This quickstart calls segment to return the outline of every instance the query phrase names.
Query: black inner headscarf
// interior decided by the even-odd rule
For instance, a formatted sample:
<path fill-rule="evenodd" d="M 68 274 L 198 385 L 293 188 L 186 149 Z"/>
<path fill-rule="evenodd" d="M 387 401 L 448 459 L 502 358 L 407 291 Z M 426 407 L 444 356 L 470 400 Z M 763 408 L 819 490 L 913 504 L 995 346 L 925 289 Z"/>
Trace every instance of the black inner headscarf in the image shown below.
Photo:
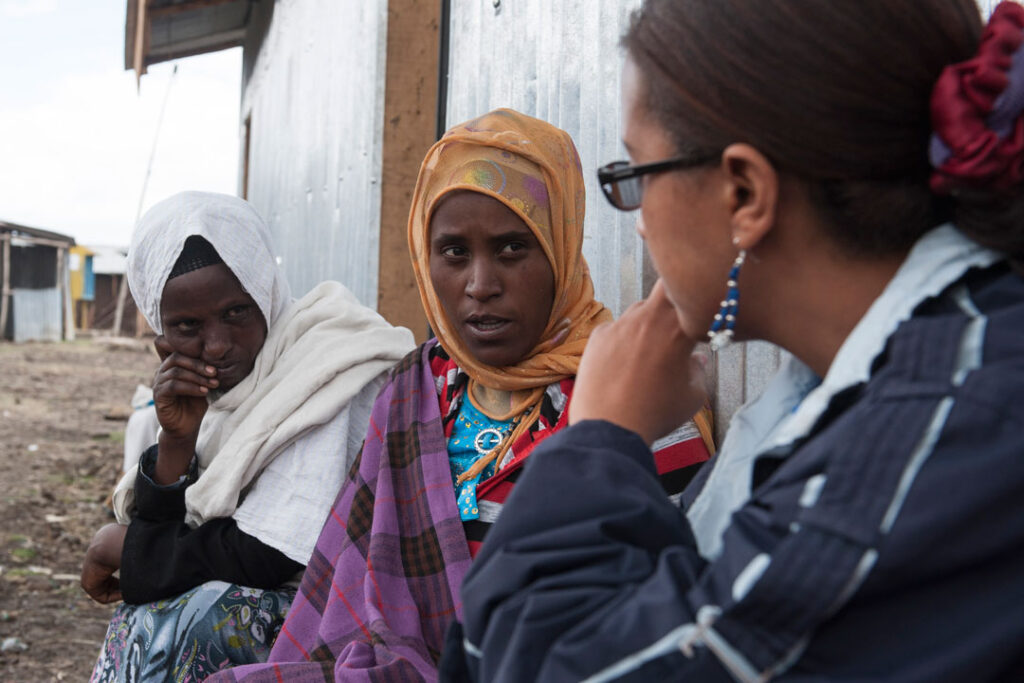
<path fill-rule="evenodd" d="M 187 238 L 180 254 L 170 272 L 168 280 L 178 276 L 207 266 L 221 264 L 223 261 L 213 246 L 201 236 L 193 235 Z"/>

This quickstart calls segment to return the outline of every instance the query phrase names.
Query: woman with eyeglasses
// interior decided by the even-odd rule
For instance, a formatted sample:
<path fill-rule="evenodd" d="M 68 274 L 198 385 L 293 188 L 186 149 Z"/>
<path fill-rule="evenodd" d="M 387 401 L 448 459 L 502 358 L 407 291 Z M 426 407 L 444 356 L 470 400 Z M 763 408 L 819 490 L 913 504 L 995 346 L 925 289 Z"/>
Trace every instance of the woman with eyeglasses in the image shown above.
<path fill-rule="evenodd" d="M 350 471 L 324 527 L 294 603 L 267 663 L 222 672 L 216 681 L 435 681 L 446 629 L 460 614 L 459 588 L 465 572 L 531 459 L 534 448 L 566 427 L 576 368 L 593 327 L 612 319 L 609 311 L 596 299 L 582 250 L 585 198 L 580 161 L 570 135 L 550 124 L 508 109 L 500 109 L 452 128 L 427 154 L 420 171 L 409 219 L 410 251 L 422 301 L 435 336 L 399 362 L 377 399 L 358 464 Z M 671 437 L 655 444 L 656 480 L 663 498 L 679 493 L 710 452 L 697 426 L 683 418 Z M 565 480 L 562 495 L 570 495 L 586 482 Z"/>
<path fill-rule="evenodd" d="M 580 365 L 568 428 L 539 447 L 462 585 L 463 620 L 448 636 L 443 679 L 493 681 L 768 681 L 979 681 L 1024 679 L 1024 333 L 1024 7 L 1004 1 L 984 29 L 974 0 L 861 0 L 852 3 L 787 0 L 646 0 L 627 34 L 623 92 L 624 138 L 632 163 L 607 166 L 599 173 L 607 196 L 619 209 L 639 209 L 638 226 L 662 278 L 648 299 L 593 335 Z M 768 339 L 792 354 L 762 395 L 735 415 L 719 454 L 701 470 L 676 507 L 658 495 L 648 444 L 701 404 L 690 353 L 699 339 L 717 346 L 746 339 Z"/>

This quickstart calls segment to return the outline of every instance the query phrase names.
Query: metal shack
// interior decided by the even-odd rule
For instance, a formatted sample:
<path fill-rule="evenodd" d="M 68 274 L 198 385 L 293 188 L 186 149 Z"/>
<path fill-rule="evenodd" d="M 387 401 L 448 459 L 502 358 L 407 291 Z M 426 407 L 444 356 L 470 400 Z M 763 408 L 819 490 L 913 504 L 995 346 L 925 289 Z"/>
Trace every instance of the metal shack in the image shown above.
<path fill-rule="evenodd" d="M 408 326 L 421 340 L 427 332 L 410 266 L 406 241 L 407 214 L 419 165 L 428 148 L 448 126 L 505 105 L 549 121 L 568 131 L 576 142 L 586 174 L 588 201 L 584 250 L 599 298 L 617 314 L 646 294 L 656 277 L 633 225 L 634 217 L 617 212 L 603 201 L 594 172 L 600 165 L 625 156 L 620 140 L 619 75 L 622 57 L 618 43 L 638 0 L 152 0 L 127 0 L 125 66 L 141 76 L 149 64 L 242 45 L 243 69 L 239 124 L 240 141 L 239 194 L 250 200 L 271 225 L 294 293 L 301 294 L 323 279 L 338 279 L 393 323 Z M 715 405 L 719 435 L 736 407 L 760 391 L 779 363 L 780 352 L 767 344 L 734 345 L 714 359 Z"/>
<path fill-rule="evenodd" d="M 74 338 L 74 330 L 69 271 L 69 250 L 75 243 L 73 237 L 49 231 L 0 221 L 0 334 L 1 338 L 17 342 L 32 341 L 57 341 Z"/>

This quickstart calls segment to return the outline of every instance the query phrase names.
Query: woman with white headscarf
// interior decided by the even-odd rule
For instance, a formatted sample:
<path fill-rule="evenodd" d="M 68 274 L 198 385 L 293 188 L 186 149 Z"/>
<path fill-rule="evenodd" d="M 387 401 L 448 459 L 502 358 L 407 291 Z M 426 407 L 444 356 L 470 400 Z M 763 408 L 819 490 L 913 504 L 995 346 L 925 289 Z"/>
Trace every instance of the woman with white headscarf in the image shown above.
<path fill-rule="evenodd" d="M 306 565 L 340 482 L 351 465 L 367 427 L 370 409 L 387 370 L 414 346 L 410 332 L 390 325 L 337 282 L 324 282 L 294 301 L 274 255 L 266 226 L 248 202 L 226 195 L 186 192 L 157 204 L 142 218 L 131 240 L 127 277 L 135 300 L 158 336 L 154 343 L 162 362 L 154 381 L 154 407 L 161 425 L 159 440 L 142 454 L 138 468 L 125 474 L 112 497 L 118 523 L 102 527 L 91 542 L 82 569 L 82 586 L 98 602 L 124 601 L 113 617 L 92 681 L 199 680 L 221 667 L 264 660 L 295 592 L 288 584 Z"/>

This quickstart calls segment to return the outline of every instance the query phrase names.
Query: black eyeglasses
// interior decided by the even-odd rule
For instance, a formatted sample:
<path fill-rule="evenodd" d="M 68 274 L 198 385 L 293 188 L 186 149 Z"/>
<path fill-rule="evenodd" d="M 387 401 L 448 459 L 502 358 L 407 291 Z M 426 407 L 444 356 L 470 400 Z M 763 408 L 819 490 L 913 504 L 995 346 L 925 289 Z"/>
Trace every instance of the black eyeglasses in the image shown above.
<path fill-rule="evenodd" d="M 675 158 L 646 164 L 631 165 L 626 161 L 618 161 L 612 162 L 598 169 L 598 178 L 603 192 L 608 201 L 616 208 L 623 211 L 631 211 L 640 207 L 643 195 L 643 184 L 641 176 L 679 168 L 687 168 L 700 166 L 716 160 L 720 157 L 720 152 L 709 153 L 701 155 Z"/>

